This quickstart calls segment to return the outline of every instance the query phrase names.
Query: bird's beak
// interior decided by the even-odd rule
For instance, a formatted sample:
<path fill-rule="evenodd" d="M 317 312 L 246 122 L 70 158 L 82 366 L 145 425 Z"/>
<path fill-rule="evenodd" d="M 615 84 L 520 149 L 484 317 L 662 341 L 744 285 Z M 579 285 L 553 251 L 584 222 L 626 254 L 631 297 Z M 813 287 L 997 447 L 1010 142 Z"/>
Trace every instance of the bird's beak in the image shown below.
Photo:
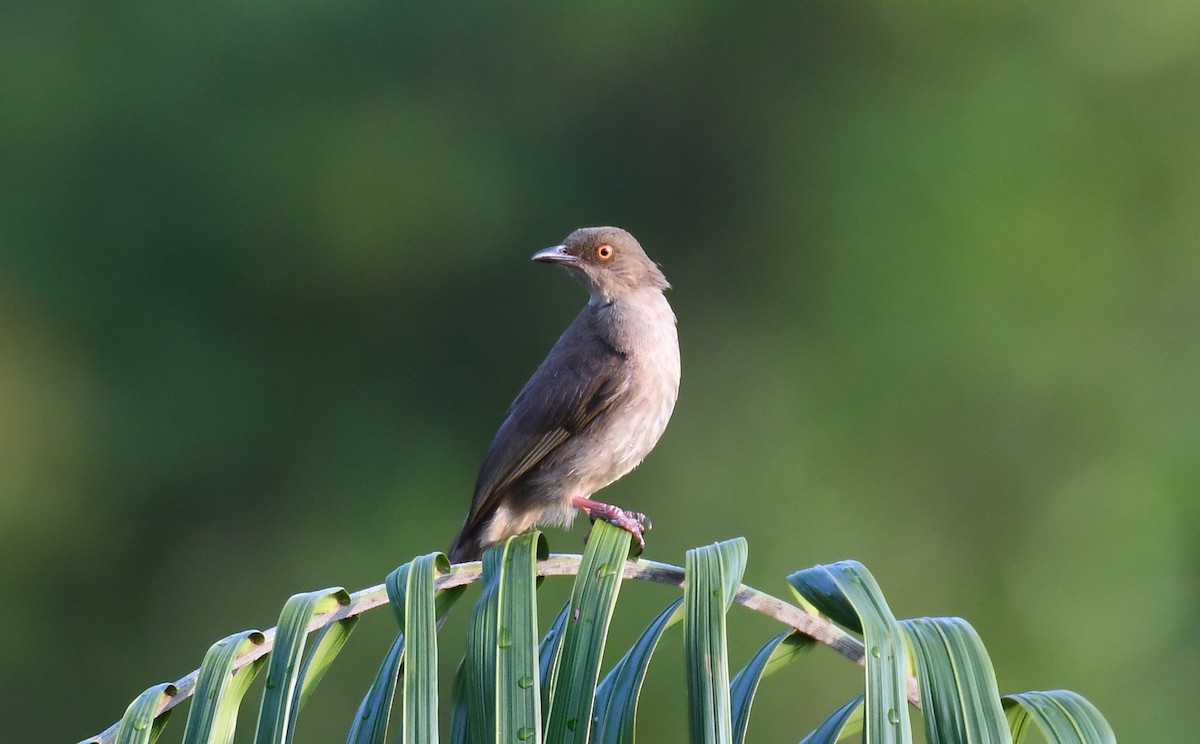
<path fill-rule="evenodd" d="M 532 258 L 533 261 L 565 265 L 572 265 L 578 263 L 580 259 L 568 252 L 565 245 L 556 245 L 541 250 L 534 254 Z"/>

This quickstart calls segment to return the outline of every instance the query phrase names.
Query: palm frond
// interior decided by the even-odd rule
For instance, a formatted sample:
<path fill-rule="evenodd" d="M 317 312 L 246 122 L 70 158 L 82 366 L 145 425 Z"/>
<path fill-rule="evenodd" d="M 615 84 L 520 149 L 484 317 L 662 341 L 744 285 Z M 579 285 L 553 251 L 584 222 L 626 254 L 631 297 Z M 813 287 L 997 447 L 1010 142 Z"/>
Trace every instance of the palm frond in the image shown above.
<path fill-rule="evenodd" d="M 503 741 L 616 744 L 635 741 L 638 701 L 654 653 L 671 627 L 682 622 L 691 741 L 718 744 L 745 742 L 753 699 L 764 678 L 815 644 L 824 644 L 864 667 L 863 689 L 802 740 L 807 744 L 834 742 L 861 729 L 868 744 L 903 744 L 912 740 L 909 706 L 921 707 L 928 742 L 1021 742 L 1035 729 L 1050 741 L 1106 744 L 1115 740 L 1106 721 L 1089 702 L 1069 691 L 1019 693 L 1000 698 L 992 664 L 980 639 L 965 621 L 953 617 L 896 621 L 872 575 L 859 563 L 847 561 L 800 570 L 788 576 L 795 604 L 741 584 L 748 552 L 745 540 L 737 539 L 689 550 L 685 567 L 628 558 L 630 535 L 598 521 L 584 555 L 548 555 L 540 532 L 518 535 L 489 550 L 482 561 L 451 566 L 440 553 L 422 556 L 395 569 L 384 584 L 350 595 L 338 588 L 298 594 L 286 603 L 276 629 L 235 634 L 212 646 L 199 669 L 174 683 L 147 688 L 112 727 L 84 743 L 153 743 L 174 707 L 192 697 L 184 744 L 231 742 L 241 700 L 260 666 L 268 668 L 255 742 L 262 744 L 290 743 L 301 708 L 347 640 L 359 615 L 387 603 L 393 608 L 398 630 L 349 728 L 349 744 L 378 744 L 385 741 L 399 687 L 400 742 L 438 743 L 440 622 L 468 584 L 483 583 L 469 623 L 466 652 L 456 674 L 449 706 L 451 744 Z M 607 673 L 601 676 L 609 626 L 623 580 L 649 581 L 683 588 L 683 597 L 664 608 Z M 733 679 L 729 679 L 727 644 L 733 603 L 780 621 L 785 631 L 766 642 Z M 571 599 L 539 640 L 537 590 L 542 577 L 575 576 Z"/>

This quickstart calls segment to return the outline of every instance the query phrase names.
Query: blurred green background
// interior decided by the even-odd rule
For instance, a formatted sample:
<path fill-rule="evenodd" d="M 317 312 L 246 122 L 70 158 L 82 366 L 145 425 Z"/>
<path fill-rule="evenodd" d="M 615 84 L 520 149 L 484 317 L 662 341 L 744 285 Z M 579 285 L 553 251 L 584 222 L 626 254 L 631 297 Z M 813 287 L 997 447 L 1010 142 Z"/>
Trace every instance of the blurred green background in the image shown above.
<path fill-rule="evenodd" d="M 148 4 L 13 1 L 0 5 L 0 589 L 0 721 L 33 741 L 74 741 L 108 726 L 142 688 L 195 668 L 210 642 L 241 628 L 270 626 L 288 594 L 330 585 L 369 586 L 410 556 L 448 547 L 467 507 L 476 468 L 508 403 L 586 298 L 563 273 L 527 260 L 578 225 L 617 224 L 631 229 L 672 280 L 685 366 L 681 398 L 667 435 L 643 467 L 603 495 L 655 518 L 648 557 L 681 564 L 686 547 L 741 534 L 751 542 L 747 582 L 786 597 L 787 572 L 851 556 L 874 570 L 898 615 L 957 614 L 972 621 L 992 650 L 1002 691 L 1066 686 L 1092 699 L 1124 739 L 1182 742 L 1197 730 L 1200 524 L 1200 4 L 1191 1 L 969 4 L 586 2 L 554 5 L 406 2 Z M 767 683 L 750 732 L 755 741 L 794 741 L 854 692 L 858 671 L 821 650 Z M 365 621 L 300 724 L 300 742 L 340 741 L 389 638 L 391 618 L 376 612 Z M 683 741 L 682 666 L 668 648 L 652 673 L 641 732 L 651 741 Z M 675 592 L 637 586 L 619 611 L 620 634 L 645 623 Z M 734 667 L 775 630 L 738 609 Z M 552 550 L 578 551 L 582 524 L 550 535 Z"/>

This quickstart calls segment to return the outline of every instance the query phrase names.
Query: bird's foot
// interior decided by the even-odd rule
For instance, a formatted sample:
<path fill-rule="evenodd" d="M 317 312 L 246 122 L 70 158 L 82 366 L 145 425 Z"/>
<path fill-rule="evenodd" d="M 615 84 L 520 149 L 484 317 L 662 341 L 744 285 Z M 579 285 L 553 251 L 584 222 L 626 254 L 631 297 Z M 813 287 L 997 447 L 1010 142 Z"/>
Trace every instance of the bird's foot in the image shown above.
<path fill-rule="evenodd" d="M 637 547 L 633 555 L 639 555 L 643 552 L 645 547 L 644 532 L 652 528 L 652 522 L 642 513 L 624 510 L 612 505 L 576 496 L 572 501 L 573 505 L 585 513 L 593 522 L 598 519 L 605 521 L 630 533 Z M 585 543 L 589 539 L 585 535 Z"/>

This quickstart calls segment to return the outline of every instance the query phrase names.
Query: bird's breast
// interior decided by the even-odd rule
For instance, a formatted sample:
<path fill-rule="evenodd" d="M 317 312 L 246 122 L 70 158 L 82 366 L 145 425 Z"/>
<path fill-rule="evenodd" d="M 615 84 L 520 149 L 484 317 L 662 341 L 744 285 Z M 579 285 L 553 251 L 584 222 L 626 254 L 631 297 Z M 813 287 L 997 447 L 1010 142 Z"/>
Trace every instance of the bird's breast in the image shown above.
<path fill-rule="evenodd" d="M 624 310 L 618 325 L 622 334 L 621 345 L 625 351 L 630 378 L 627 396 L 612 414 L 603 444 L 609 448 L 613 469 L 609 475 L 615 480 L 637 466 L 653 448 L 667 427 L 677 399 L 680 381 L 680 357 L 675 317 L 666 300 L 659 291 L 638 305 Z"/>

